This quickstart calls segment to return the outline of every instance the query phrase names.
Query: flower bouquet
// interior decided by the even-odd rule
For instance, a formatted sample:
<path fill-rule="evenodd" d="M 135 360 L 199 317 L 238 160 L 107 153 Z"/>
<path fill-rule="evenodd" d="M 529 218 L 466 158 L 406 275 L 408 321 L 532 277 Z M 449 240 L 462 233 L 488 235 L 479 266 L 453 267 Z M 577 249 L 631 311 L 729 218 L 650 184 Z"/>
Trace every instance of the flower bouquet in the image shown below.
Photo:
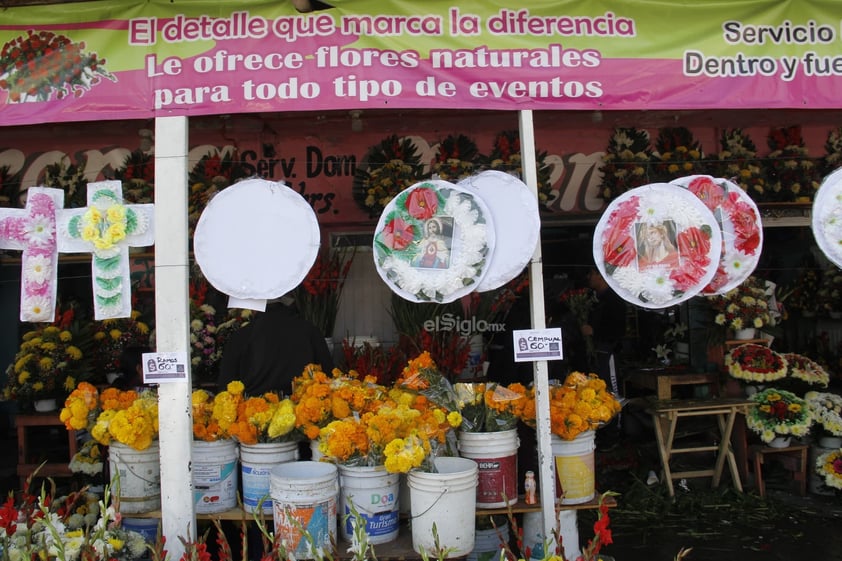
<path fill-rule="evenodd" d="M 823 367 L 813 360 L 803 355 L 795 353 L 784 353 L 783 356 L 787 362 L 788 370 L 787 378 L 793 379 L 809 386 L 821 386 L 826 388 L 829 384 L 830 378 L 829 374 Z"/>
<path fill-rule="evenodd" d="M 737 379 L 752 383 L 764 383 L 779 380 L 786 376 L 788 365 L 787 360 L 780 354 L 763 345 L 749 343 L 735 347 L 725 356 L 725 364 L 730 375 Z"/>
<path fill-rule="evenodd" d="M 373 345 L 367 341 L 360 345 L 354 344 L 346 338 L 342 343 L 344 366 L 348 371 L 354 372 L 361 376 L 373 378 L 377 383 L 382 385 L 391 384 L 401 371 L 406 361 L 406 356 L 398 346 L 385 347 L 381 345 Z"/>
<path fill-rule="evenodd" d="M 77 381 L 86 379 L 90 376 L 89 355 L 90 334 L 87 329 L 72 321 L 72 313 L 68 314 L 59 314 L 59 320 L 55 323 L 36 328 L 24 334 L 19 348 L 12 363 L 6 369 L 7 382 L 4 391 L 4 399 L 15 400 L 27 410 L 35 400 L 56 398 L 62 400 L 75 388 Z"/>
<path fill-rule="evenodd" d="M 649 133 L 645 129 L 625 128 L 618 128 L 614 131 L 602 160 L 601 172 L 602 178 L 599 195 L 606 201 L 610 201 L 629 190 L 644 185 L 650 181 L 647 172 L 652 156 Z"/>
<path fill-rule="evenodd" d="M 563 383 L 550 386 L 550 428 L 552 433 L 565 440 L 571 440 L 585 431 L 595 430 L 612 419 L 621 409 L 621 404 L 607 388 L 605 382 L 594 373 L 573 372 L 567 376 Z M 524 411 L 524 418 L 528 425 L 535 426 L 534 394 L 530 391 L 529 400 L 532 405 Z"/>
<path fill-rule="evenodd" d="M 191 398 L 193 418 L 193 441 L 213 442 L 228 439 L 232 437 L 231 431 L 238 419 L 238 412 L 245 399 L 243 383 L 235 380 L 227 384 L 226 389 L 218 393 L 213 394 L 203 389 L 197 389 L 192 392 Z M 244 429 L 243 434 L 247 434 Z"/>
<path fill-rule="evenodd" d="M 518 423 L 524 416 L 524 412 L 535 406 L 530 403 L 530 398 L 526 387 L 519 383 L 515 383 L 505 386 L 493 383 L 456 383 L 454 388 L 461 407 L 462 422 L 461 429 L 465 431 L 476 432 L 497 432 L 515 429 Z"/>
<path fill-rule="evenodd" d="M 814 161 L 808 157 L 808 152 L 803 139 L 800 125 L 784 128 L 775 128 L 770 130 L 767 141 L 771 152 L 766 156 L 764 172 L 770 200 L 780 202 L 802 201 L 807 202 L 811 201 L 819 187 L 820 180 Z"/>
<path fill-rule="evenodd" d="M 396 382 L 396 387 L 416 392 L 422 394 L 438 406 L 450 412 L 460 411 L 459 400 L 452 384 L 439 370 L 429 351 L 423 351 L 420 355 L 410 359 Z"/>
<path fill-rule="evenodd" d="M 816 473 L 824 478 L 825 485 L 842 492 L 842 449 L 827 451 L 818 456 L 815 463 Z"/>
<path fill-rule="evenodd" d="M 92 355 L 92 359 L 95 373 L 101 377 L 109 373 L 121 373 L 120 357 L 123 350 L 130 347 L 148 347 L 150 339 L 150 327 L 146 322 L 142 321 L 140 311 L 132 310 L 130 317 L 106 319 L 95 323 L 93 334 L 94 345 Z"/>
<path fill-rule="evenodd" d="M 273 392 L 269 392 L 260 396 L 245 397 L 242 402 L 238 405 L 236 419 L 228 428 L 228 434 L 240 443 L 248 445 L 260 443 L 289 442 L 303 440 L 303 436 L 300 432 L 295 430 L 296 422 L 294 405 L 291 399 L 281 399 L 279 395 Z"/>
<path fill-rule="evenodd" d="M 435 178 L 453 182 L 457 182 L 474 174 L 480 163 L 480 157 L 477 146 L 473 140 L 462 134 L 448 136 L 439 143 L 438 148 L 430 167 L 430 174 Z"/>
<path fill-rule="evenodd" d="M 523 179 L 522 159 L 519 130 L 509 130 L 498 133 L 495 138 L 491 152 L 487 158 L 486 166 L 489 169 L 502 171 Z M 546 162 L 547 152 L 536 150 L 535 156 L 539 207 L 542 207 L 548 203 L 552 194 L 552 184 L 551 179 L 552 165 Z"/>
<path fill-rule="evenodd" d="M 761 440 L 766 443 L 770 442 L 777 436 L 792 436 L 801 437 L 807 434 L 813 422 L 805 400 L 788 391 L 774 388 L 768 388 L 748 398 L 755 403 L 749 409 L 746 419 L 747 426 L 752 430 L 760 435 Z"/>
<path fill-rule="evenodd" d="M 295 298 L 296 304 L 302 316 L 314 324 L 327 339 L 333 337 L 335 323 L 341 299 L 344 284 L 355 255 L 355 249 L 346 247 L 329 249 L 321 252 L 305 278 L 295 291 Z"/>
<path fill-rule="evenodd" d="M 766 184 L 762 171 L 761 163 L 757 156 L 756 147 L 752 140 L 739 128 L 723 130 L 720 141 L 721 150 L 715 163 L 716 176 L 728 178 L 739 186 L 755 201 L 762 201 L 766 195 Z"/>
<path fill-rule="evenodd" d="M 702 160 L 704 156 L 700 143 L 694 138 L 692 133 L 685 127 L 666 127 L 659 130 L 655 143 L 655 151 L 652 155 L 653 172 L 650 181 L 661 182 L 668 182 L 678 177 L 703 173 Z"/>
<path fill-rule="evenodd" d="M 770 305 L 770 296 L 766 293 L 765 282 L 755 277 L 750 277 L 740 285 L 724 294 L 707 297 L 708 301 L 715 313 L 714 320 L 716 324 L 735 331 L 750 328 L 760 329 L 776 325 L 775 316 L 776 311 Z"/>
<path fill-rule="evenodd" d="M 832 393 L 824 392 L 810 391 L 805 394 L 805 399 L 807 403 L 807 407 L 816 424 L 825 432 L 832 436 L 842 437 L 842 396 Z"/>
<path fill-rule="evenodd" d="M 423 179 L 424 175 L 423 168 L 418 148 L 410 137 L 400 138 L 393 134 L 369 149 L 356 172 L 352 188 L 353 199 L 373 217 L 380 215 L 387 204 L 400 192 Z"/>

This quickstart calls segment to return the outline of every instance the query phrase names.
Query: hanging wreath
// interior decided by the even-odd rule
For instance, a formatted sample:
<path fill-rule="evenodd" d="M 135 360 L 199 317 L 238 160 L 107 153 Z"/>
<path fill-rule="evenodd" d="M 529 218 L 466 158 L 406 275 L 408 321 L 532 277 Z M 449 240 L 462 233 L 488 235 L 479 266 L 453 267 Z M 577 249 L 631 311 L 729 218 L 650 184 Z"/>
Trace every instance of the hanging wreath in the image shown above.
<path fill-rule="evenodd" d="M 477 146 L 473 140 L 462 134 L 449 135 L 440 142 L 435 156 L 432 161 L 430 171 L 434 178 L 455 182 L 473 175 L 480 164 L 480 156 Z"/>
<path fill-rule="evenodd" d="M 602 160 L 600 171 L 602 175 L 602 180 L 599 196 L 609 202 L 629 190 L 643 185 L 650 182 L 647 172 L 652 156 L 649 133 L 645 130 L 632 128 L 618 128 L 614 131 Z"/>
<path fill-rule="evenodd" d="M 652 159 L 653 166 L 652 181 L 662 181 L 667 182 L 681 176 L 697 174 L 702 172 L 702 161 L 704 154 L 700 144 L 686 127 L 666 127 L 660 129 L 655 144 L 656 150 L 653 154 Z"/>
<path fill-rule="evenodd" d="M 723 130 L 720 140 L 721 148 L 714 167 L 717 171 L 716 176 L 727 178 L 735 183 L 755 201 L 762 201 L 766 196 L 766 185 L 760 160 L 757 157 L 756 147 L 753 141 L 739 128 Z"/>
<path fill-rule="evenodd" d="M 771 151 L 767 157 L 764 171 L 768 188 L 769 200 L 781 202 L 789 202 L 802 200 L 806 202 L 812 200 L 819 187 L 820 180 L 815 162 L 809 158 L 808 151 L 804 142 L 800 126 L 771 129 L 768 138 L 768 145 Z"/>
<path fill-rule="evenodd" d="M 372 217 L 378 216 L 394 197 L 405 189 L 422 180 L 424 176 L 423 167 L 418 148 L 411 138 L 392 135 L 369 149 L 355 175 L 352 190 L 353 199 Z"/>

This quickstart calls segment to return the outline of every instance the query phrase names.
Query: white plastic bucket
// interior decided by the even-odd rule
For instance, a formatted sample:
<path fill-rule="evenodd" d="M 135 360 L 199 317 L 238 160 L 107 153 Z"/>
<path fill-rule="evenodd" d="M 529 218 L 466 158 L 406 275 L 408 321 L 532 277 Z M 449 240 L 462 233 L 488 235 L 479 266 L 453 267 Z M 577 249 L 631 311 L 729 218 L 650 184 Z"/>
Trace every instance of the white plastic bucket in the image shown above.
<path fill-rule="evenodd" d="M 542 511 L 532 511 L 523 513 L 522 524 L 522 540 L 524 555 L 529 555 L 529 559 L 542 559 L 544 556 L 543 544 L 544 540 L 543 515 Z"/>
<path fill-rule="evenodd" d="M 258 506 L 263 501 L 261 511 L 266 514 L 272 513 L 272 502 L 270 494 L 270 472 L 273 467 L 285 462 L 298 460 L 298 442 L 279 442 L 277 443 L 259 443 L 251 445 L 241 444 L 239 450 L 240 456 L 243 496 L 243 507 L 246 512 L 252 513 L 258 511 Z"/>
<path fill-rule="evenodd" d="M 516 429 L 497 432 L 473 432 L 459 431 L 458 436 L 458 448 L 461 457 L 472 459 L 478 464 L 478 482 L 476 502 L 478 508 L 497 508 L 515 504 L 518 500 L 518 480 L 517 453 L 519 442 Z"/>
<path fill-rule="evenodd" d="M 331 463 L 306 461 L 281 463 L 270 471 L 270 492 L 273 502 L 273 512 L 275 532 L 286 544 L 287 549 L 293 552 L 296 559 L 312 559 L 316 557 L 315 553 L 310 551 L 309 543 L 303 536 L 304 530 L 308 533 L 317 547 L 329 552 L 336 540 L 337 520 L 337 502 L 339 494 L 339 480 L 337 467 Z"/>
<path fill-rule="evenodd" d="M 552 434 L 551 445 L 554 457 L 556 488 L 556 497 L 560 499 L 561 504 L 580 504 L 592 500 L 595 496 L 594 454 L 595 446 L 595 431 L 591 430 L 581 433 L 572 440 L 564 440 Z"/>
<path fill-rule="evenodd" d="M 522 531 L 523 548 L 529 550 L 530 560 L 540 560 L 545 558 L 544 551 L 545 541 L 543 523 L 543 514 L 540 510 L 523 513 Z M 558 536 L 562 543 L 565 559 L 577 559 L 581 554 L 577 522 L 577 510 L 558 510 L 557 526 Z M 555 534 L 546 542 L 553 551 L 556 547 Z"/>
<path fill-rule="evenodd" d="M 144 513 L 160 509 L 161 505 L 160 486 L 160 463 L 158 442 L 154 442 L 150 447 L 144 450 L 136 450 L 126 445 L 113 441 L 109 448 L 109 467 L 112 480 L 119 474 L 119 490 L 112 487 L 112 493 L 120 502 L 120 513 L 126 514 Z"/>
<path fill-rule="evenodd" d="M 353 516 L 351 510 L 351 504 L 365 521 L 365 529 L 370 543 L 375 545 L 389 542 L 397 538 L 399 527 L 399 507 L 400 479 L 399 474 L 388 473 L 383 466 L 371 467 L 355 467 L 339 466 L 340 486 L 340 510 L 341 532 L 343 539 L 350 541 L 353 536 Z"/>
<path fill-rule="evenodd" d="M 579 542 L 579 536 L 577 522 L 577 510 L 559 510 L 558 515 L 558 533 L 563 549 L 565 559 L 577 559 L 581 554 L 581 550 Z"/>
<path fill-rule="evenodd" d="M 501 527 L 475 531 L 475 542 L 474 549 L 466 556 L 466 561 L 497 561 L 501 558 L 501 554 L 508 542 L 510 537 L 508 523 L 504 523 Z"/>
<path fill-rule="evenodd" d="M 210 442 L 196 441 L 192 442 L 192 478 L 194 503 L 196 513 L 204 514 L 224 512 L 237 506 L 238 476 L 238 448 L 236 442 L 230 439 Z"/>
<path fill-rule="evenodd" d="M 448 550 L 447 558 L 464 557 L 474 549 L 475 534 L 476 492 L 478 481 L 478 466 L 472 459 L 453 457 L 435 458 L 436 474 L 414 470 L 409 473 L 408 481 L 411 495 L 411 519 L 413 548 L 419 555 L 423 551 L 432 556 L 438 555 L 432 529 L 435 523 L 438 536 L 439 546 Z"/>

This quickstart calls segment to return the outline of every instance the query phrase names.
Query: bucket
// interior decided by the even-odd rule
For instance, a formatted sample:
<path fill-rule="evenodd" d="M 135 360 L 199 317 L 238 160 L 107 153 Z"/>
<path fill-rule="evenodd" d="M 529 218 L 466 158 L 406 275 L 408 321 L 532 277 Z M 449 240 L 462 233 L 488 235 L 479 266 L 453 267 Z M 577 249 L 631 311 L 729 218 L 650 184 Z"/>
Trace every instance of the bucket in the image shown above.
<path fill-rule="evenodd" d="M 304 530 L 308 533 L 317 547 L 329 552 L 336 540 L 337 518 L 337 501 L 339 493 L 339 480 L 337 467 L 331 463 L 306 461 L 281 463 L 270 471 L 270 492 L 273 502 L 273 511 L 275 532 L 287 545 L 287 549 L 293 552 L 296 559 L 313 559 L 317 555 L 310 551 L 308 540 L 303 538 Z"/>
<path fill-rule="evenodd" d="M 543 541 L 544 543 L 543 513 L 540 511 L 531 511 L 523 513 L 522 524 L 522 542 L 525 556 L 528 549 L 529 559 L 542 559 L 544 556 Z"/>
<path fill-rule="evenodd" d="M 572 440 L 564 440 L 555 435 L 551 436 L 551 445 L 554 457 L 556 488 L 556 497 L 560 499 L 561 504 L 578 504 L 587 502 L 593 499 L 595 495 L 594 455 L 595 445 L 595 431 L 589 430 L 581 433 Z"/>
<path fill-rule="evenodd" d="M 153 545 L 156 543 L 159 526 L 161 522 L 159 518 L 133 518 L 127 517 L 121 519 L 121 525 L 123 529 L 133 531 L 141 535 L 147 544 Z"/>
<path fill-rule="evenodd" d="M 419 554 L 423 552 L 431 556 L 437 556 L 438 552 L 432 530 L 435 523 L 440 548 L 447 549 L 446 558 L 467 556 L 474 548 L 475 535 L 476 489 L 478 482 L 478 466 L 472 459 L 454 457 L 435 458 L 436 474 L 414 470 L 409 473 L 408 481 L 411 495 L 411 520 L 413 549 Z"/>
<path fill-rule="evenodd" d="M 478 464 L 478 481 L 476 501 L 478 508 L 497 508 L 515 504 L 518 500 L 518 473 L 517 454 L 519 443 L 516 429 L 497 432 L 472 432 L 460 431 L 458 435 L 458 447 L 461 457 L 472 459 Z"/>
<path fill-rule="evenodd" d="M 349 541 L 353 540 L 353 521 L 351 504 L 365 521 L 365 529 L 369 542 L 376 545 L 389 542 L 397 538 L 399 527 L 399 510 L 400 478 L 399 474 L 388 473 L 384 466 L 370 467 L 357 467 L 339 466 L 340 486 L 340 510 L 341 532 L 343 539 Z"/>
<path fill-rule="evenodd" d="M 192 478 L 194 503 L 196 513 L 203 514 L 224 512 L 237 506 L 238 476 L 238 448 L 235 441 L 229 439 L 211 442 L 197 441 L 192 442 Z"/>
<path fill-rule="evenodd" d="M 160 488 L 160 466 L 159 449 L 157 441 L 145 450 L 136 450 L 126 445 L 113 441 L 109 448 L 109 467 L 112 479 L 119 473 L 119 489 L 113 492 L 115 498 L 119 497 L 121 514 L 144 513 L 160 509 L 161 505 Z"/>
<path fill-rule="evenodd" d="M 270 495 L 270 471 L 272 467 L 285 462 L 298 460 L 298 442 L 279 442 L 277 443 L 259 443 L 251 445 L 240 444 L 240 456 L 243 494 L 243 507 L 246 512 L 252 513 L 258 511 L 258 506 L 263 501 L 261 511 L 266 514 L 272 513 L 272 501 Z"/>
<path fill-rule="evenodd" d="M 501 559 L 501 554 L 510 539 L 508 523 L 506 523 L 497 528 L 478 530 L 475 531 L 475 543 L 474 548 L 466 558 L 466 561 L 496 561 Z"/>

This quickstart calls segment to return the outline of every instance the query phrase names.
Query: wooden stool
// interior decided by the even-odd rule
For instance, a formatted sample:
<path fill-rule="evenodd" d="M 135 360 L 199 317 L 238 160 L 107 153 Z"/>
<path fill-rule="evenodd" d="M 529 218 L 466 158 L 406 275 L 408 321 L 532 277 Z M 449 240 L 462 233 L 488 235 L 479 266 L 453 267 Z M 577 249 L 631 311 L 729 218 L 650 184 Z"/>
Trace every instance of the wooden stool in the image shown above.
<path fill-rule="evenodd" d="M 805 445 L 794 445 L 783 448 L 776 448 L 765 445 L 751 445 L 749 449 L 749 457 L 753 460 L 755 475 L 755 484 L 761 497 L 765 497 L 765 485 L 762 473 L 762 466 L 765 461 L 765 456 L 777 455 L 776 459 L 780 461 L 786 469 L 792 472 L 794 481 L 798 482 L 801 497 L 806 494 L 808 451 L 809 447 Z"/>

